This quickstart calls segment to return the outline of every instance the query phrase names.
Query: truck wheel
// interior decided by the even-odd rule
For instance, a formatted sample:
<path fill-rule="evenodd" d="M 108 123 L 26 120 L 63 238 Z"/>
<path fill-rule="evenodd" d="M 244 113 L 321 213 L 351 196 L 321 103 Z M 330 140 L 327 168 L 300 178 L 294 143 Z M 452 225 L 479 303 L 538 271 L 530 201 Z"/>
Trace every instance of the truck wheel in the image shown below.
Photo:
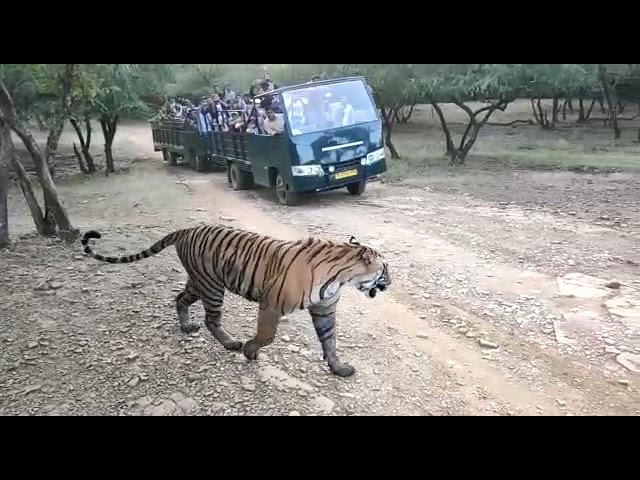
<path fill-rule="evenodd" d="M 299 203 L 300 199 L 300 195 L 289 191 L 287 191 L 285 182 L 283 178 L 280 173 L 278 173 L 276 179 L 274 188 L 277 200 L 280 204 L 288 206 L 293 206 Z"/>
<path fill-rule="evenodd" d="M 348 191 L 351 195 L 359 195 L 363 194 L 366 188 L 366 181 L 360 181 L 358 182 L 352 183 L 346 186 Z"/>
<path fill-rule="evenodd" d="M 186 162 L 190 167 L 191 168 L 195 169 L 195 152 L 191 150 L 187 150 L 184 155 L 184 158 Z"/>
<path fill-rule="evenodd" d="M 206 170 L 207 162 L 207 157 L 204 155 L 196 155 L 195 168 L 196 172 L 203 172 Z"/>
<path fill-rule="evenodd" d="M 169 162 L 170 158 L 170 155 L 167 149 L 165 148 L 162 149 L 163 161 L 168 162 Z"/>
<path fill-rule="evenodd" d="M 206 165 L 206 160 L 203 156 L 199 155 L 198 156 L 194 150 L 189 150 L 186 154 L 186 159 L 190 166 L 192 168 L 198 172 L 204 172 Z"/>
<path fill-rule="evenodd" d="M 171 152 L 170 155 L 170 160 L 169 162 L 170 166 L 177 166 L 178 162 L 179 154 L 175 152 Z"/>
<path fill-rule="evenodd" d="M 233 190 L 241 190 L 249 188 L 252 186 L 253 182 L 250 174 L 241 170 L 236 163 L 231 163 L 228 167 L 228 171 L 227 175 L 228 179 L 230 185 Z"/>

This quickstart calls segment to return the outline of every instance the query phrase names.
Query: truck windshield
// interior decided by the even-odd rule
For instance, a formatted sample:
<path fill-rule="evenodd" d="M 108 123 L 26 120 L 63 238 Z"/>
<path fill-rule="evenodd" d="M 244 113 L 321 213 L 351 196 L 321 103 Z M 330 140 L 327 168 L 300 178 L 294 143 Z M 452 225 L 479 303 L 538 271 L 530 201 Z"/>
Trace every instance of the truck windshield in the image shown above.
<path fill-rule="evenodd" d="M 325 85 L 310 85 L 309 87 L 288 91 L 282 93 L 285 108 L 291 129 L 291 133 L 295 136 L 303 134 L 318 132 L 345 126 L 376 121 L 377 117 L 375 108 L 362 81 L 355 80 Z"/>

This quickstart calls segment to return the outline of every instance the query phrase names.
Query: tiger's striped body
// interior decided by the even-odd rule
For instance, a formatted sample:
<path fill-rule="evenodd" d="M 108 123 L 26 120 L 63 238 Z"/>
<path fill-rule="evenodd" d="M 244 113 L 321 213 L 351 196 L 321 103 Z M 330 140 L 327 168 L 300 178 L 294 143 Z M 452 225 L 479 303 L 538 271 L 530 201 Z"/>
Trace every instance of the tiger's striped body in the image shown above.
<path fill-rule="evenodd" d="M 189 277 L 184 290 L 176 298 L 178 317 L 183 331 L 192 332 L 200 327 L 189 320 L 188 307 L 199 299 L 203 302 L 206 314 L 205 325 L 226 349 L 243 350 L 248 359 L 256 359 L 258 349 L 271 343 L 274 339 L 279 319 L 297 309 L 308 309 L 331 370 L 338 375 L 347 376 L 353 374 L 353 368 L 338 361 L 335 349 L 335 312 L 342 285 L 352 285 L 374 297 L 377 290 L 384 290 L 390 283 L 386 264 L 375 250 L 356 243 L 340 244 L 317 239 L 294 242 L 282 241 L 248 231 L 222 226 L 203 226 L 173 232 L 143 252 L 125 257 L 104 257 L 93 252 L 88 244 L 90 238 L 101 238 L 98 232 L 86 232 L 82 241 L 86 253 L 101 261 L 112 263 L 130 263 L 153 255 L 173 244 Z M 230 338 L 221 326 L 221 312 L 225 289 L 259 304 L 257 336 L 244 345 Z"/>

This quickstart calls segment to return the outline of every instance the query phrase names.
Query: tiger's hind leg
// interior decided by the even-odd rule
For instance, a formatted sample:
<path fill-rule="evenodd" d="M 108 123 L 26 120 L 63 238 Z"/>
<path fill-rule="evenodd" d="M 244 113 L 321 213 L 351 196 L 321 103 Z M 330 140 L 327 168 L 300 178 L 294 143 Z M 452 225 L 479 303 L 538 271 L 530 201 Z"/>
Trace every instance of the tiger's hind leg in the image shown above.
<path fill-rule="evenodd" d="M 280 316 L 280 313 L 267 310 L 260 309 L 258 315 L 258 324 L 256 336 L 245 344 L 243 351 L 246 358 L 250 360 L 254 360 L 257 359 L 259 349 L 272 343 L 275 337 Z"/>
<path fill-rule="evenodd" d="M 176 298 L 176 304 L 178 317 L 181 329 L 185 333 L 192 333 L 199 330 L 200 326 L 189 318 L 189 307 L 198 300 L 200 299 L 200 297 L 193 286 L 191 281 L 188 281 L 185 288 Z"/>
<path fill-rule="evenodd" d="M 313 305 L 309 308 L 313 323 L 315 329 L 323 350 L 323 358 L 327 361 L 331 371 L 335 374 L 341 377 L 349 377 L 355 373 L 355 369 L 350 365 L 341 363 L 338 359 L 336 349 L 336 306 L 339 298 L 331 298 L 331 303 L 324 303 Z"/>
<path fill-rule="evenodd" d="M 224 290 L 207 291 L 207 297 L 203 299 L 206 314 L 205 321 L 205 325 L 215 338 L 223 345 L 225 349 L 233 351 L 238 351 L 242 349 L 242 342 L 232 339 L 229 335 L 223 328 L 221 323 L 222 311 L 222 307 L 224 299 Z"/>

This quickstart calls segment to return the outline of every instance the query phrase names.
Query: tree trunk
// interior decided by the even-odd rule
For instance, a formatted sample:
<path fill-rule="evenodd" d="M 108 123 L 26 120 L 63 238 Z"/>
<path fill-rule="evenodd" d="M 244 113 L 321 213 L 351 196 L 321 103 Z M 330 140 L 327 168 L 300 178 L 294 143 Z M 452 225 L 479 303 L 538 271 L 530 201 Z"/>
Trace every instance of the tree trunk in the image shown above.
<path fill-rule="evenodd" d="M 12 163 L 19 179 L 21 188 L 34 222 L 36 229 L 41 236 L 50 236 L 50 227 L 45 224 L 44 216 L 36 197 L 33 188 L 25 170 L 24 167 L 15 154 L 12 159 Z"/>
<path fill-rule="evenodd" d="M 46 162 L 53 179 L 55 176 L 55 155 L 58 149 L 59 141 L 63 131 L 65 118 L 61 118 L 62 121 L 56 121 L 54 125 L 52 125 L 47 138 L 45 150 Z"/>
<path fill-rule="evenodd" d="M 94 173 L 96 170 L 94 161 L 90 151 L 91 136 L 92 132 L 91 127 L 90 116 L 85 113 L 86 140 L 83 134 L 82 129 L 79 124 L 78 119 L 74 117 L 70 117 L 70 121 L 77 135 L 80 145 L 80 150 L 78 150 L 74 142 L 74 152 L 78 159 L 79 165 L 83 173 Z"/>
<path fill-rule="evenodd" d="M 542 119 L 539 117 L 538 112 L 536 108 L 535 100 L 534 99 L 530 99 L 530 102 L 532 110 L 533 115 L 536 123 L 542 126 Z"/>
<path fill-rule="evenodd" d="M 566 120 L 566 114 L 568 108 L 570 114 L 573 114 L 574 112 L 573 102 L 572 99 L 565 99 L 565 100 L 562 107 L 562 115 L 563 121 Z"/>
<path fill-rule="evenodd" d="M 477 140 L 481 128 L 486 125 L 492 114 L 497 110 L 504 111 L 510 102 L 501 97 L 496 103 L 491 103 L 474 111 L 462 102 L 454 102 L 456 106 L 463 110 L 468 115 L 469 120 L 466 128 L 457 147 L 453 143 L 452 137 L 446 124 L 446 120 L 440 108 L 433 104 L 442 124 L 447 143 L 447 151 L 452 165 L 460 165 L 464 164 L 469 153 L 475 144 Z M 484 113 L 482 119 L 478 121 L 478 116 Z"/>
<path fill-rule="evenodd" d="M 85 145 L 83 149 L 84 157 L 90 172 L 93 173 L 96 171 L 95 163 L 90 151 L 92 135 L 91 116 L 87 111 L 84 118 L 85 122 L 86 132 L 87 132 Z"/>
<path fill-rule="evenodd" d="M 0 249 L 7 247 L 9 243 L 8 203 L 8 190 L 10 185 L 9 176 L 9 162 L 14 153 L 11 141 L 11 130 L 5 122 L 0 122 Z"/>
<path fill-rule="evenodd" d="M 390 151 L 392 159 L 399 159 L 401 158 L 396 148 L 392 141 L 393 110 L 391 109 L 381 108 L 381 111 L 383 119 L 383 125 L 385 137 L 385 143 L 387 147 Z"/>
<path fill-rule="evenodd" d="M 442 110 L 438 104 L 433 101 L 431 104 L 439 119 L 443 132 L 445 135 L 446 154 L 453 155 L 455 148 L 452 139 L 451 133 Z"/>
<path fill-rule="evenodd" d="M 82 173 L 88 174 L 90 173 L 83 156 L 80 151 L 79 151 L 75 142 L 73 144 L 74 155 L 75 154 L 78 161 L 78 165 Z"/>
<path fill-rule="evenodd" d="M 589 119 L 590 117 L 596 102 L 596 101 L 597 100 L 593 99 L 589 108 L 585 116 L 585 121 Z"/>
<path fill-rule="evenodd" d="M 66 211 L 58 195 L 57 189 L 47 166 L 45 157 L 42 151 L 33 137 L 18 118 L 13 101 L 3 82 L 0 79 L 0 114 L 4 120 L 20 138 L 33 159 L 43 192 L 45 199 L 51 210 L 59 229 L 61 235 L 68 240 L 76 238 L 79 232 L 73 227 Z M 47 225 L 47 232 L 55 230 L 55 226 Z"/>
<path fill-rule="evenodd" d="M 117 115 L 111 116 L 103 114 L 100 119 L 100 123 L 105 141 L 105 145 L 106 175 L 110 173 L 115 173 L 115 168 L 112 150 L 113 140 L 115 136 L 117 127 L 118 117 Z"/>
<path fill-rule="evenodd" d="M 22 164 L 15 153 L 13 142 L 11 136 L 11 130 L 7 124 L 0 122 L 0 150 L 4 150 L 5 160 L 10 161 L 14 168 L 18 176 L 23 194 L 32 215 L 34 223 L 39 234 L 46 235 L 48 230 L 44 220 L 44 216 L 37 200 L 30 181 Z"/>
<path fill-rule="evenodd" d="M 578 99 L 579 110 L 577 122 L 578 123 L 584 123 L 586 120 L 585 114 L 584 103 L 582 98 Z"/>
<path fill-rule="evenodd" d="M 602 86 L 604 95 L 608 106 L 610 119 L 614 132 L 614 139 L 616 140 L 620 139 L 621 134 L 618 123 L 617 116 L 617 108 L 615 108 L 617 101 L 615 90 L 610 88 L 609 79 L 606 68 L 603 64 L 599 64 L 598 69 L 600 82 Z"/>
<path fill-rule="evenodd" d="M 602 98 L 597 98 L 596 100 L 598 103 L 600 107 L 602 115 L 606 113 L 606 111 L 603 100 Z"/>
<path fill-rule="evenodd" d="M 540 125 L 542 129 L 546 129 L 551 128 L 552 124 L 549 121 L 547 111 L 543 108 L 541 98 L 535 99 L 530 99 L 535 121 Z M 556 101 L 554 98 L 554 117 L 555 115 Z"/>
<path fill-rule="evenodd" d="M 552 109 L 552 116 L 551 127 L 554 128 L 558 120 L 559 106 L 559 99 L 557 98 L 553 98 Z"/>
<path fill-rule="evenodd" d="M 405 106 L 399 110 L 399 115 L 398 122 L 404 124 L 408 123 L 412 115 L 417 104 L 413 104 L 408 107 L 408 110 Z"/>
<path fill-rule="evenodd" d="M 61 92 L 60 105 L 56 112 L 47 138 L 45 154 L 46 162 L 52 180 L 55 176 L 55 157 L 66 120 L 71 115 L 71 104 L 72 100 L 71 91 L 75 76 L 75 64 L 65 64 L 63 71 L 58 78 L 61 88 Z M 43 185 L 45 209 L 45 223 L 50 226 L 51 234 L 55 234 L 55 225 L 56 221 L 54 212 L 58 206 L 51 204 L 52 200 L 51 195 L 47 195 Z"/>
<path fill-rule="evenodd" d="M 54 158 L 59 144 L 59 140 L 63 131 L 64 117 L 60 116 L 60 118 L 55 121 L 50 130 L 47 139 L 45 152 L 46 158 L 46 164 L 52 179 L 55 177 L 55 163 Z M 45 212 L 45 224 L 49 225 L 49 229 L 50 235 L 55 235 L 55 226 L 56 222 L 53 211 L 55 207 L 51 205 L 49 197 L 45 194 L 44 198 Z"/>
<path fill-rule="evenodd" d="M 65 64 L 63 71 L 57 80 L 60 84 L 61 90 L 60 104 L 56 111 L 47 139 L 46 146 L 46 162 L 49 168 L 52 178 L 55 176 L 55 165 L 54 158 L 58 148 L 60 138 L 63 132 L 66 119 L 70 116 L 72 99 L 71 91 L 75 77 L 75 64 Z"/>
<path fill-rule="evenodd" d="M 497 103 L 493 103 L 484 107 L 480 108 L 474 112 L 467 106 L 463 103 L 455 102 L 455 105 L 462 109 L 469 116 L 469 121 L 460 141 L 459 146 L 455 147 L 450 130 L 447 124 L 446 119 L 441 109 L 437 103 L 431 103 L 438 117 L 445 135 L 447 154 L 450 158 L 451 165 L 460 165 L 464 164 L 469 153 L 476 142 L 481 129 L 488 121 L 495 110 L 499 110 L 504 111 L 509 102 L 501 98 Z M 479 122 L 477 119 L 478 115 L 484 113 L 485 115 Z M 538 115 L 537 114 L 534 108 L 534 115 Z"/>
<path fill-rule="evenodd" d="M 571 99 L 567 99 L 565 105 L 569 107 L 568 108 L 571 115 L 572 114 L 574 113 L 573 100 Z"/>
<path fill-rule="evenodd" d="M 469 122 L 465 131 L 461 139 L 459 147 L 455 151 L 452 157 L 452 163 L 461 165 L 465 163 L 468 155 L 470 151 L 476 142 L 481 128 L 485 125 L 496 110 L 504 111 L 509 103 L 502 100 L 497 103 L 479 109 L 474 112 L 463 103 L 455 103 L 458 107 L 464 110 L 469 115 Z M 478 122 L 477 116 L 485 111 L 484 117 Z"/>

